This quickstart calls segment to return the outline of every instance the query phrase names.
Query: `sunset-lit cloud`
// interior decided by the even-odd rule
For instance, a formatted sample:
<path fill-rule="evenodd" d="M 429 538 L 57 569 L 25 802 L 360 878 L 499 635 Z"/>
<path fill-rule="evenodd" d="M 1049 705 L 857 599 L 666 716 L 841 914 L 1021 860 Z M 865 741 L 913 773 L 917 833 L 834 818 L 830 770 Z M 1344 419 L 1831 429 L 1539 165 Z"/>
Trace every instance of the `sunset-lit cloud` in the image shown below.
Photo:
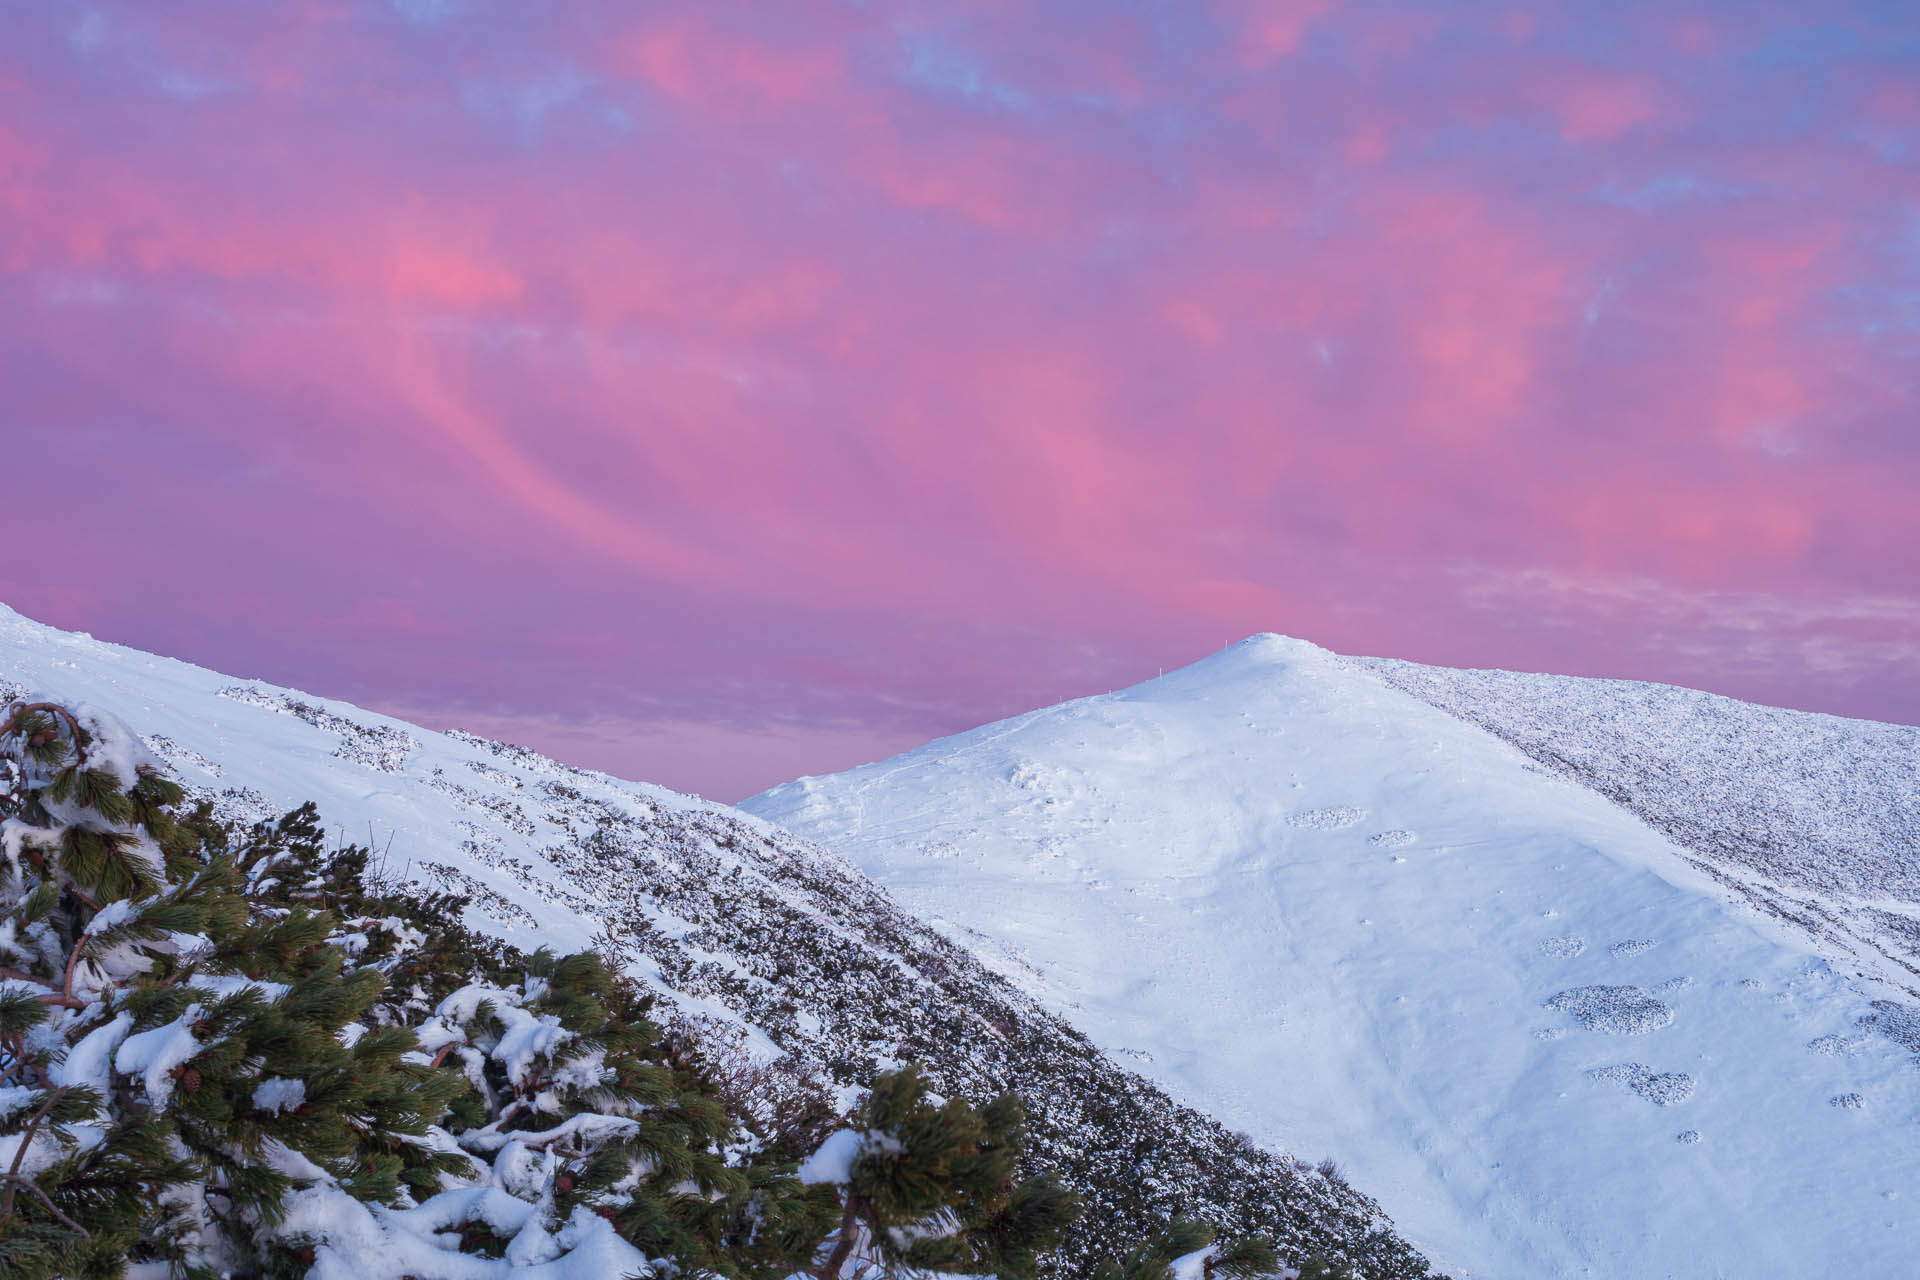
<path fill-rule="evenodd" d="M 1254 630 L 1281 630 L 1352 652 L 1673 680 L 1848 714 L 1920 720 L 1920 19 L 1869 3 L 1798 11 L 1693 0 L 1674 8 L 1294 0 L 1112 6 L 1087 0 L 503 5 L 453 0 L 145 4 L 11 5 L 0 69 L 0 429 L 14 473 L 76 529 L 63 553 L 9 556 L 0 595 L 32 615 L 226 668 L 528 737 L 723 797 L 1037 704 L 1132 681 Z"/>

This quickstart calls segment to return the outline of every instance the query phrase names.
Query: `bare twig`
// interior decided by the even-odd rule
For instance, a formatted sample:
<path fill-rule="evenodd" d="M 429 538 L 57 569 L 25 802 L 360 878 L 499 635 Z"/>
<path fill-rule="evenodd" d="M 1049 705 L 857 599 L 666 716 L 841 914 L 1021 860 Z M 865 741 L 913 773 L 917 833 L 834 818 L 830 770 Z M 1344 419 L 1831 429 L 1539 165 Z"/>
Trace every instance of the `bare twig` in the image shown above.
<path fill-rule="evenodd" d="M 7 1183 L 9 1196 L 15 1186 L 23 1186 L 34 1194 L 54 1217 L 83 1238 L 90 1238 L 90 1233 L 83 1227 L 59 1209 L 45 1191 L 30 1179 L 9 1173 L 1 1176 Z M 10 1208 L 0 1213 L 0 1220 L 4 1220 L 12 1212 Z"/>
<path fill-rule="evenodd" d="M 855 1247 L 857 1220 L 862 1197 L 849 1192 L 846 1197 L 838 1239 L 833 1250 L 815 1273 L 819 1280 L 837 1280 L 840 1270 Z"/>
<path fill-rule="evenodd" d="M 0 1192 L 0 1221 L 5 1221 L 12 1216 L 16 1185 L 23 1183 L 32 1184 L 18 1172 L 38 1127 L 52 1108 L 69 1089 L 65 1085 L 52 1091 L 23 1127 L 13 1161 L 6 1174 L 7 1186 L 4 1192 Z"/>
<path fill-rule="evenodd" d="M 91 935 L 83 932 L 73 947 L 65 970 L 62 991 L 69 1000 L 74 1000 L 73 982 L 77 967 L 86 944 Z"/>
<path fill-rule="evenodd" d="M 68 994 L 55 989 L 50 981 L 22 971 L 0 965 L 0 979 L 9 979 L 27 982 L 45 988 L 46 994 L 37 997 L 44 1003 L 83 1010 L 87 1005 Z"/>

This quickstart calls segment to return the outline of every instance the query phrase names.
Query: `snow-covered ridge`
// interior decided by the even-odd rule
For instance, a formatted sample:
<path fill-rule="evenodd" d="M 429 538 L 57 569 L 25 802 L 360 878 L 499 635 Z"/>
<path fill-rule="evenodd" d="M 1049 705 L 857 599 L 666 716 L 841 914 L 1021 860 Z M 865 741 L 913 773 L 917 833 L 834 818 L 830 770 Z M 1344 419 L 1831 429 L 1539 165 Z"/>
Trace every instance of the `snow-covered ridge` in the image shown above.
<path fill-rule="evenodd" d="M 1920 728 L 1761 706 L 1691 689 L 1649 683 L 1431 667 L 1387 659 L 1360 659 L 1360 663 L 1395 687 L 1494 733 L 1545 766 L 1613 799 L 1664 833 L 1703 869 L 1758 908 L 1807 930 L 1826 953 L 1886 982 L 1903 995 L 1920 998 Z M 1911 1048 L 1920 1054 L 1920 1018 L 1914 1018 Z"/>
<path fill-rule="evenodd" d="M 1044 1006 L 980 964 L 962 944 L 908 915 L 846 859 L 738 811 L 649 785 L 621 781 L 467 734 L 434 732 L 342 703 L 217 673 L 45 627 L 0 607 L 0 696 L 33 692 L 101 706 L 134 727 L 181 781 L 234 817 L 267 818 L 311 799 L 343 837 L 383 851 L 386 872 L 469 895 L 468 923 L 525 948 L 603 949 L 658 993 L 664 1008 L 763 1057 L 782 1051 L 822 1065 L 840 1085 L 857 1085 L 897 1062 L 923 1060 L 940 1090 L 981 1099 L 1012 1085 L 1029 1101 L 1034 1148 L 1092 1201 L 1076 1249 L 1115 1248 L 1158 1228 L 1174 1212 L 1197 1212 L 1229 1232 L 1273 1231 L 1295 1254 L 1321 1246 L 1376 1260 L 1375 1275 L 1422 1275 L 1424 1266 L 1365 1195 L 1272 1151 L 1259 1149 L 1108 1060 Z"/>
<path fill-rule="evenodd" d="M 1036 711 L 849 772 L 777 787 L 743 806 L 849 855 L 911 908 L 993 939 L 997 967 L 1184 1099 L 1263 1140 L 1305 1152 L 1333 1151 L 1419 1245 L 1457 1274 L 1493 1277 L 1908 1275 L 1920 1250 L 1920 1081 L 1900 1007 L 1847 956 L 1735 895 L 1692 854 L 1598 792 L 1548 770 L 1492 733 L 1393 687 L 1376 670 L 1301 642 L 1267 635 L 1136 688 Z M 1914 868 L 1893 841 L 1863 877 L 1835 882 L 1882 893 Z M 1722 792 L 1707 783 L 1667 791 L 1702 829 L 1713 829 Z M 1909 812 L 1914 790 L 1892 773 L 1883 792 L 1893 813 Z M 1684 724 L 1650 720 L 1648 736 L 1690 732 Z"/>

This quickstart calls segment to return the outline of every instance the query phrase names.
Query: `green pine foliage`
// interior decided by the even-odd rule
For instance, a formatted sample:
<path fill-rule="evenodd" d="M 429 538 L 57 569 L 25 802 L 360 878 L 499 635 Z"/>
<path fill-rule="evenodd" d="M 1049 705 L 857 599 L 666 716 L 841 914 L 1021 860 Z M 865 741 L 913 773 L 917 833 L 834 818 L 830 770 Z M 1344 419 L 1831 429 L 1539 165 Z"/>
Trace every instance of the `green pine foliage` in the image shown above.
<path fill-rule="evenodd" d="M 1080 1210 L 1074 1197 L 1049 1176 L 1018 1177 L 1025 1114 L 1017 1098 L 1003 1094 L 978 1111 L 959 1100 L 934 1101 L 918 1069 L 911 1067 L 878 1079 L 850 1126 L 827 1140 L 848 1151 L 844 1178 L 837 1168 L 802 1169 L 801 1177 L 834 1186 L 840 1198 L 840 1224 L 834 1246 L 817 1271 L 823 1280 L 838 1276 L 849 1261 L 891 1272 L 939 1272 L 1000 1275 L 1011 1280 L 1034 1280 L 1040 1253 L 1056 1245 Z"/>
<path fill-rule="evenodd" d="M 767 1280 L 807 1273 L 825 1280 L 950 1273 L 1034 1280 L 1080 1207 L 1068 1188 L 1023 1171 L 1024 1111 L 1010 1094 L 979 1107 L 934 1097 L 914 1067 L 884 1076 L 846 1117 L 831 1118 L 818 1091 L 783 1091 L 770 1107 L 764 1077 L 725 1069 L 721 1055 L 661 1035 L 647 995 L 593 954 L 523 953 L 462 926 L 463 900 L 387 881 L 363 848 L 332 846 L 312 805 L 246 831 L 228 830 L 193 808 L 126 728 L 102 713 L 44 702 L 11 704 L 0 719 L 0 1276 L 30 1280 L 157 1275 L 447 1280 L 543 1267 L 548 1276 L 588 1279 L 646 1273 Z M 1215 1246 L 1207 1228 L 1178 1223 L 1102 1270 L 1100 1280 L 1169 1280 L 1176 1258 L 1198 1258 L 1207 1276 L 1276 1275 L 1272 1249 L 1258 1240 Z"/>
<path fill-rule="evenodd" d="M 1092 1280 L 1172 1280 L 1177 1260 L 1199 1255 L 1202 1274 L 1207 1277 L 1228 1277 L 1238 1280 L 1275 1274 L 1279 1266 L 1272 1242 L 1257 1236 L 1216 1245 L 1216 1232 L 1209 1224 L 1177 1218 L 1164 1231 L 1140 1243 L 1121 1258 L 1102 1258 L 1095 1266 Z"/>
<path fill-rule="evenodd" d="M 1296 1280 L 1354 1280 L 1355 1274 L 1350 1265 L 1334 1263 L 1318 1253 L 1306 1258 L 1299 1269 Z"/>

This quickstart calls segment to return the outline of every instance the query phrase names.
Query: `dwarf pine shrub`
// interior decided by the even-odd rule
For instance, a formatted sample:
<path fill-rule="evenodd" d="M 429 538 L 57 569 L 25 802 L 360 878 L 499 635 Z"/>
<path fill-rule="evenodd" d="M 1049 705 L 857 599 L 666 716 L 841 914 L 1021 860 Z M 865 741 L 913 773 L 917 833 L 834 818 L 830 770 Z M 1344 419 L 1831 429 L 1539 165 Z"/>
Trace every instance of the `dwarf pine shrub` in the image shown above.
<path fill-rule="evenodd" d="M 932 1097 L 914 1068 L 883 1076 L 836 1128 L 822 1120 L 822 1091 L 781 1082 L 776 1105 L 748 1093 L 763 1076 L 659 1032 L 648 995 L 593 954 L 525 953 L 463 927 L 463 899 L 385 881 L 362 848 L 330 846 L 312 805 L 240 832 L 194 806 L 127 728 L 98 709 L 16 701 L 0 718 L 0 1275 L 27 1280 L 61 1277 L 305 1277 L 311 1280 L 473 1280 L 506 1275 L 585 1280 L 655 1274 L 770 1280 L 803 1272 L 825 1280 L 949 1272 L 1032 1280 L 1079 1206 L 1066 1187 L 1022 1172 L 1023 1110 L 1010 1094 L 980 1108 Z M 1205 1230 L 1177 1224 L 1106 1271 L 1117 1280 L 1167 1280 L 1176 1257 L 1204 1250 L 1205 1269 L 1238 1276 L 1276 1270 L 1259 1241 L 1215 1248 Z"/>

